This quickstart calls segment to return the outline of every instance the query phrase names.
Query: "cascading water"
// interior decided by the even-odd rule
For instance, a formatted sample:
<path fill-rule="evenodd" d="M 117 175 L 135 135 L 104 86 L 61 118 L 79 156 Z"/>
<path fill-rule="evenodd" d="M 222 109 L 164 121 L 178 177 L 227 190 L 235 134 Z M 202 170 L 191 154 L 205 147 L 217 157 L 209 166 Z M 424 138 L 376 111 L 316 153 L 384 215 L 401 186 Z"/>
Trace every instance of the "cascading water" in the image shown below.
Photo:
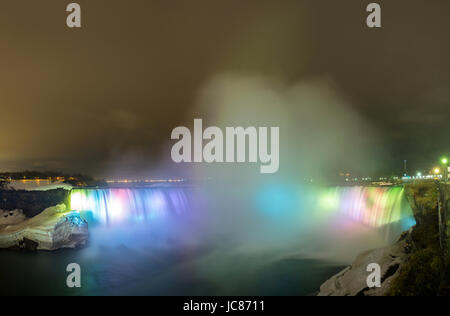
<path fill-rule="evenodd" d="M 319 194 L 319 209 L 324 212 L 346 217 L 351 220 L 364 225 L 384 232 L 385 240 L 391 242 L 398 238 L 400 233 L 415 225 L 415 221 L 412 210 L 405 197 L 403 187 L 338 187 L 334 188 L 322 189 Z"/>
<path fill-rule="evenodd" d="M 189 202 L 184 189 L 176 187 L 169 187 L 167 188 L 122 188 L 100 189 L 75 189 L 72 191 L 70 201 L 72 209 L 81 212 L 90 222 L 106 225 L 110 225 L 126 223 L 143 223 L 172 215 L 179 215 L 189 212 Z"/>
<path fill-rule="evenodd" d="M 219 209 L 211 203 L 214 199 L 210 199 L 210 203 L 199 206 L 197 202 L 195 207 L 191 204 L 198 201 L 200 195 L 185 187 L 168 187 L 136 188 L 84 189 L 74 189 L 71 194 L 71 209 L 81 212 L 89 222 L 107 226 L 118 224 L 145 223 L 174 215 L 171 220 L 176 221 L 184 213 L 186 217 L 199 216 L 209 229 L 217 222 L 219 226 L 212 230 L 220 230 L 228 236 L 227 230 L 237 233 L 233 237 L 240 238 L 244 242 L 248 235 L 238 230 L 254 230 L 259 234 L 267 236 L 271 230 L 273 239 L 284 239 L 283 231 L 292 230 L 291 238 L 305 231 L 311 232 L 311 227 L 318 231 L 336 223 L 347 222 L 346 227 L 351 231 L 350 223 L 384 233 L 386 241 L 393 241 L 403 231 L 415 224 L 411 208 L 406 201 L 403 187 L 337 187 L 329 188 L 309 187 L 298 194 L 299 190 L 282 187 L 269 188 L 258 193 L 259 198 L 256 207 L 260 212 L 252 212 L 246 204 L 232 206 L 235 210 L 232 214 L 222 205 L 230 205 L 231 199 L 223 200 Z M 259 233 L 255 225 L 262 219 L 271 227 L 263 226 L 264 232 Z M 201 208 L 207 209 L 206 213 Z M 227 217 L 232 219 L 227 222 Z"/>
<path fill-rule="evenodd" d="M 360 223 L 373 227 L 380 227 L 385 225 L 402 221 L 406 221 L 405 224 L 413 219 L 412 211 L 409 205 L 405 203 L 404 190 L 402 187 L 392 187 L 388 188 L 374 187 L 336 187 L 338 188 L 323 189 L 319 196 L 319 207 L 323 210 L 330 210 L 347 216 Z"/>

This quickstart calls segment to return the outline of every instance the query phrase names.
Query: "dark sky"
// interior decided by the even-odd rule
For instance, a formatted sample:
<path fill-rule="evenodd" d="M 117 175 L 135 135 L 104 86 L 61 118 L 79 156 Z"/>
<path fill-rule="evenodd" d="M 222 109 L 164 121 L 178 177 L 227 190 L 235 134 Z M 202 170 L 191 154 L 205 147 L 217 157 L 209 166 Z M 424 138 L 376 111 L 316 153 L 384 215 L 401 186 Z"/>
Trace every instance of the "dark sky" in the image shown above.
<path fill-rule="evenodd" d="M 382 6 L 382 29 L 368 29 L 365 24 L 367 1 L 348 0 L 334 1 L 196 0 L 78 1 L 82 9 L 82 29 L 68 29 L 65 24 L 67 1 L 57 0 L 29 1 L 19 0 L 2 0 L 0 7 L 0 169 L 45 169 L 79 171 L 106 176 L 115 165 L 128 164 L 136 171 L 170 158 L 165 146 L 174 127 L 191 122 L 199 91 L 213 76 L 223 73 L 234 73 L 277 77 L 289 83 L 324 75 L 332 78 L 349 100 L 357 113 L 369 121 L 382 137 L 373 145 L 388 153 L 385 169 L 401 168 L 401 161 L 406 158 L 417 168 L 425 168 L 439 156 L 449 151 L 450 87 L 450 4 L 449 0 L 415 1 L 378 1 Z"/>

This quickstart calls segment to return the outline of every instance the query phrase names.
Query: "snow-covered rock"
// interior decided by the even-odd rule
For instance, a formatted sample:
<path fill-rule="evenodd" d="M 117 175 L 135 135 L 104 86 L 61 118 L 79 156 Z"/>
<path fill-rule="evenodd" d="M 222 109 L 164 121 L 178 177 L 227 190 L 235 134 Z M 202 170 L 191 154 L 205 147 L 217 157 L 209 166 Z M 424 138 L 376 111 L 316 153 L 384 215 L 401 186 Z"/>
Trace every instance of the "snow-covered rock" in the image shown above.
<path fill-rule="evenodd" d="M 62 248 L 77 248 L 85 245 L 88 239 L 88 225 L 86 221 L 82 219 L 78 213 L 74 212 L 67 212 L 64 204 L 48 208 L 38 215 L 14 225 L 0 226 L 0 248 L 30 248 L 34 250 L 54 250 Z"/>
<path fill-rule="evenodd" d="M 15 209 L 17 210 L 0 210 L 0 227 L 8 225 L 15 225 L 20 223 L 26 220 L 26 216 L 24 215 L 22 210 Z"/>

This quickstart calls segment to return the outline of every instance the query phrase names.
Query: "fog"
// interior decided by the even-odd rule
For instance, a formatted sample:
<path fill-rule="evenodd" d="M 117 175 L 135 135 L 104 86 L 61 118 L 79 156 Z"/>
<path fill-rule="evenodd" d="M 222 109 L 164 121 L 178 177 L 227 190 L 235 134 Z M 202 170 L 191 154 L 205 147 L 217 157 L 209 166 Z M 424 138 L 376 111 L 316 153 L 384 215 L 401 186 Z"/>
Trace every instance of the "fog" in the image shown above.
<path fill-rule="evenodd" d="M 280 128 L 280 170 L 274 174 L 260 174 L 259 163 L 164 163 L 146 172 L 152 174 L 181 175 L 194 182 L 186 191 L 191 203 L 190 214 L 171 223 L 176 236 L 172 236 L 177 243 L 212 247 L 209 256 L 218 262 L 236 255 L 251 256 L 258 255 L 268 262 L 286 257 L 312 258 L 347 264 L 361 251 L 383 246 L 397 238 L 401 232 L 401 227 L 386 235 L 386 228 L 371 227 L 347 216 L 336 209 L 326 209 L 321 204 L 330 179 L 336 176 L 333 170 L 340 166 L 342 171 L 358 170 L 360 161 L 371 162 L 374 171 L 383 158 L 383 150 L 376 146 L 378 138 L 377 130 L 356 113 L 349 104 L 350 100 L 340 91 L 338 85 L 329 77 L 313 78 L 309 80 L 289 84 L 273 77 L 250 76 L 226 74 L 214 77 L 198 92 L 197 105 L 183 125 L 193 130 L 193 119 L 202 118 L 204 130 L 207 126 L 228 127 L 258 127 L 263 126 Z M 166 152 L 169 156 L 171 143 L 168 139 Z M 391 209 L 381 210 L 387 216 Z M 360 172 L 372 172 L 361 168 Z"/>

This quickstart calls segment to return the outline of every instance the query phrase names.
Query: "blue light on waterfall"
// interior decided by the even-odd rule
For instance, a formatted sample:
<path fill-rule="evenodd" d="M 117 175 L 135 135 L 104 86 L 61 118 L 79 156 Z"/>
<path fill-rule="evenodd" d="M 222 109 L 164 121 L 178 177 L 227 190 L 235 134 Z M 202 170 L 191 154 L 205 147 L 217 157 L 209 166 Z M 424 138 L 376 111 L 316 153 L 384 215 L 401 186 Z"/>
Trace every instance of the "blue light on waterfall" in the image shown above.
<path fill-rule="evenodd" d="M 403 220 L 402 221 L 402 229 L 406 230 L 416 225 L 416 221 L 414 217 L 413 216 L 409 216 L 411 217 L 408 217 Z"/>

